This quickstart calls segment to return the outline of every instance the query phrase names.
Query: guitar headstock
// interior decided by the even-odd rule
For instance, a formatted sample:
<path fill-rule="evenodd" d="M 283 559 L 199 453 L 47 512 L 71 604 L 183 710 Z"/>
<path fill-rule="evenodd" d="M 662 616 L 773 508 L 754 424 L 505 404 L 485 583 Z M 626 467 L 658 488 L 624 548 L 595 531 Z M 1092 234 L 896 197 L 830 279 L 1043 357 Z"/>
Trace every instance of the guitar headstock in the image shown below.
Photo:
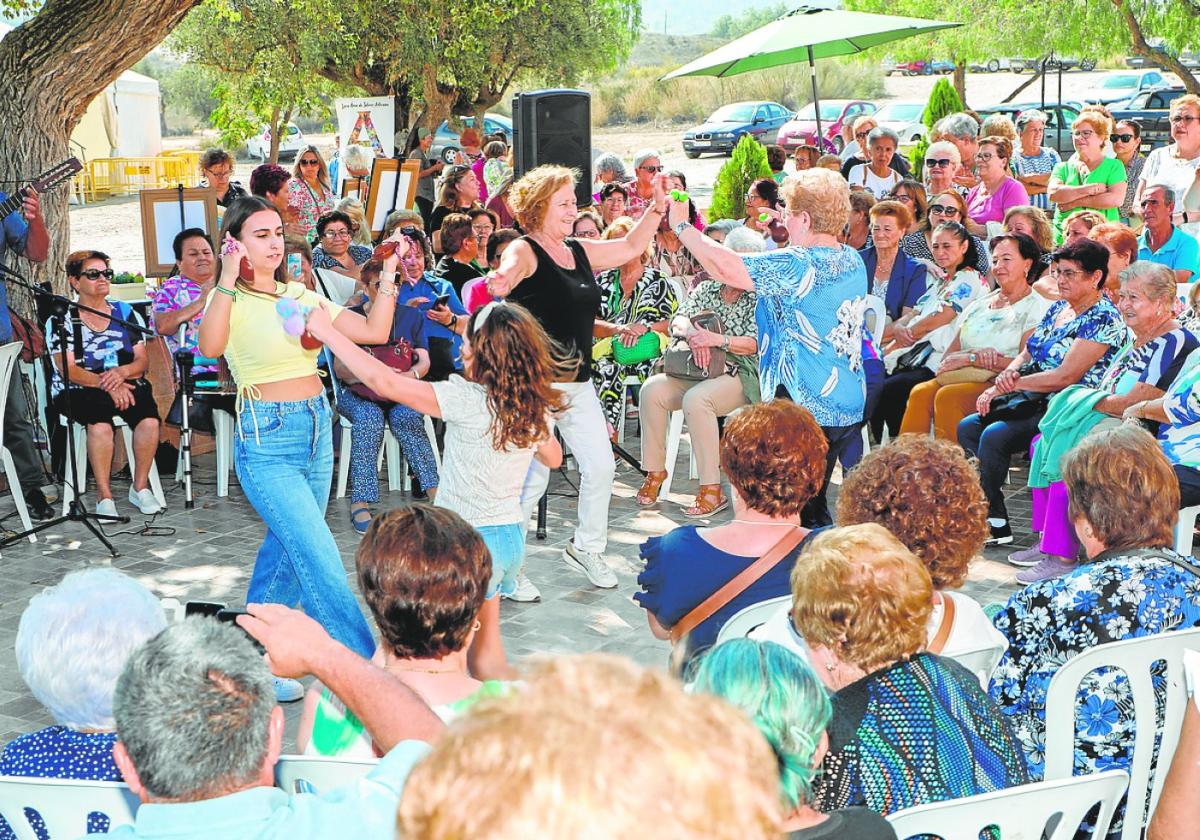
<path fill-rule="evenodd" d="M 30 183 L 39 194 L 47 192 L 83 169 L 82 163 L 75 157 L 71 157 L 46 170 Z"/>

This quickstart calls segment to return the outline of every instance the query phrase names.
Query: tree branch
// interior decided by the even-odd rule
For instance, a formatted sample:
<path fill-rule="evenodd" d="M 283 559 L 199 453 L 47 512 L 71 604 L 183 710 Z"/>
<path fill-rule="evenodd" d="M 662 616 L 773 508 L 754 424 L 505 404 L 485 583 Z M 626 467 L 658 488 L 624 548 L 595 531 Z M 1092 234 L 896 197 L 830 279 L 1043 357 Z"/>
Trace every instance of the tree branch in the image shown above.
<path fill-rule="evenodd" d="M 1167 69 L 1175 73 L 1182 81 L 1187 92 L 1200 95 L 1200 84 L 1193 73 L 1187 69 L 1177 57 L 1165 52 L 1156 52 L 1149 45 L 1133 10 L 1126 0 L 1111 0 L 1119 15 L 1125 23 L 1131 35 L 1131 49 L 1135 54 L 1162 64 Z"/>

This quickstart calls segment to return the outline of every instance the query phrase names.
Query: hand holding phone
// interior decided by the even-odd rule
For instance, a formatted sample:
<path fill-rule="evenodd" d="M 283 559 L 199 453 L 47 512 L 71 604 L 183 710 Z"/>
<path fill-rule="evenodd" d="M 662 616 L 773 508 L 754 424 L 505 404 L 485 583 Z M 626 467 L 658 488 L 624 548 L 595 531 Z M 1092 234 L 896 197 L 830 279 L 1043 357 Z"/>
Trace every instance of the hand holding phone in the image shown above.
<path fill-rule="evenodd" d="M 435 299 L 433 306 L 433 308 L 439 308 L 447 306 L 450 298 L 450 294 L 442 294 Z"/>

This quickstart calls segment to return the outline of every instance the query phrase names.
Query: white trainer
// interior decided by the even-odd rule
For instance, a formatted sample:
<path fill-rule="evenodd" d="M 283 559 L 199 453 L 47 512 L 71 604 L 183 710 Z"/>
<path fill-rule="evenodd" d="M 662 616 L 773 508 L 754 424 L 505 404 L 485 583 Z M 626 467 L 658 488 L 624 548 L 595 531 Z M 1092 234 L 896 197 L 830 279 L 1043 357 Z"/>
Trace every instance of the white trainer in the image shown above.
<path fill-rule="evenodd" d="M 305 691 L 303 684 L 296 680 L 287 678 L 274 677 L 274 688 L 277 702 L 284 703 L 298 701 L 304 697 Z"/>
<path fill-rule="evenodd" d="M 96 514 L 106 516 L 119 516 L 114 500 L 110 498 L 105 498 L 98 502 L 95 509 Z"/>
<path fill-rule="evenodd" d="M 129 500 L 143 515 L 152 515 L 161 511 L 162 509 L 152 491 L 148 488 L 137 491 L 131 486 L 129 492 Z"/>
<path fill-rule="evenodd" d="M 601 554 L 585 551 L 576 547 L 572 540 L 563 551 L 562 559 L 571 567 L 583 573 L 594 586 L 608 589 L 617 587 L 618 581 L 616 576 L 606 563 Z"/>
<path fill-rule="evenodd" d="M 502 593 L 502 597 L 517 602 L 536 602 L 541 600 L 541 595 L 540 591 L 534 583 L 521 571 L 518 575 L 514 591 L 510 594 L 506 594 Z"/>

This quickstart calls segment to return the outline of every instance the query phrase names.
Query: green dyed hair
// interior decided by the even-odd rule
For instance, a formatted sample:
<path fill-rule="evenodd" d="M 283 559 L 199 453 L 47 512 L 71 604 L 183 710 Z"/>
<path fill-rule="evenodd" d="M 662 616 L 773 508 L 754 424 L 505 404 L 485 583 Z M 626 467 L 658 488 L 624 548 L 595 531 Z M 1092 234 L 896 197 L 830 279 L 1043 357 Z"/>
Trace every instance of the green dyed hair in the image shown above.
<path fill-rule="evenodd" d="M 817 772 L 813 766 L 819 743 L 832 712 L 828 693 L 810 666 L 799 656 L 779 644 L 748 639 L 734 639 L 716 646 L 693 663 L 689 675 L 693 690 L 701 691 L 720 697 L 749 715 L 776 755 L 779 765 L 782 800 L 792 810 L 812 801 L 812 785 Z"/>

